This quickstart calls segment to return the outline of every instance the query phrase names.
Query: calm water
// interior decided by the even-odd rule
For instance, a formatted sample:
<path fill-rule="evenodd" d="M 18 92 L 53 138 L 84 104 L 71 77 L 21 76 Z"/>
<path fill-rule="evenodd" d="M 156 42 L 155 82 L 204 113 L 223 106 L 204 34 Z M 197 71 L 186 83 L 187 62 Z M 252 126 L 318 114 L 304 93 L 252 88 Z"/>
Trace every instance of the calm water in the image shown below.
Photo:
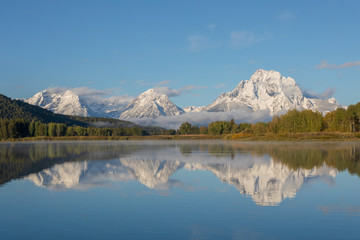
<path fill-rule="evenodd" d="M 344 142 L 296 142 L 270 143 L 207 141 L 126 141 L 122 142 L 68 142 L 0 144 L 0 239 L 7 239 L 360 239 L 360 143 Z"/>

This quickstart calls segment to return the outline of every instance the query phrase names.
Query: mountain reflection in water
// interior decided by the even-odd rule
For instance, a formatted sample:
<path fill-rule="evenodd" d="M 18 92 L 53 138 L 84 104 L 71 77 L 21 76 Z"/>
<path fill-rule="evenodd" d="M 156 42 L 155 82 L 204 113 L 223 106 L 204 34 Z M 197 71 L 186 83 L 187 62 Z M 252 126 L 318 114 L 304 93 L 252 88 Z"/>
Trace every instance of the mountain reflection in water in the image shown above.
<path fill-rule="evenodd" d="M 0 144 L 1 154 L 1 179 L 3 183 L 15 178 L 23 177 L 33 182 L 37 185 L 51 190 L 62 189 L 86 189 L 102 185 L 114 181 L 124 182 L 135 180 L 152 189 L 166 190 L 179 183 L 170 179 L 173 174 L 181 169 L 192 171 L 199 170 L 212 172 L 220 181 L 233 185 L 241 194 L 249 195 L 257 205 L 272 206 L 279 205 L 285 198 L 293 198 L 305 182 L 320 180 L 332 183 L 338 172 L 346 170 L 359 176 L 360 170 L 359 158 L 360 154 L 360 144 L 347 142 L 297 142 L 269 143 L 210 141 L 126 141 L 124 142 L 71 142 L 12 144 Z"/>

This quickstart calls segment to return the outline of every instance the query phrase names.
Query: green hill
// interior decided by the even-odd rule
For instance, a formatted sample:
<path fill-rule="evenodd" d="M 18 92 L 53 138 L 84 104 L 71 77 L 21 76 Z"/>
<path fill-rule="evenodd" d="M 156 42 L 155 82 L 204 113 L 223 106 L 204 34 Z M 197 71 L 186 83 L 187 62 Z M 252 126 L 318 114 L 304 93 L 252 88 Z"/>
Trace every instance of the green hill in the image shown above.
<path fill-rule="evenodd" d="M 5 119 L 23 119 L 27 121 L 40 121 L 44 123 L 51 123 L 49 122 L 58 123 L 64 123 L 67 125 L 71 125 L 86 126 L 86 123 L 73 119 L 68 116 L 60 114 L 56 114 L 52 112 L 37 106 L 32 105 L 19 100 L 14 100 L 1 94 L 0 95 L 0 118 Z"/>
<path fill-rule="evenodd" d="M 63 123 L 69 126 L 74 125 L 86 127 L 88 126 L 103 127 L 134 127 L 139 125 L 128 121 L 124 121 L 116 119 L 102 118 L 71 116 L 59 114 L 56 114 L 50 111 L 37 106 L 35 106 L 19 100 L 14 100 L 1 94 L 0 95 L 0 119 L 23 119 L 27 121 L 40 121 L 44 123 Z"/>

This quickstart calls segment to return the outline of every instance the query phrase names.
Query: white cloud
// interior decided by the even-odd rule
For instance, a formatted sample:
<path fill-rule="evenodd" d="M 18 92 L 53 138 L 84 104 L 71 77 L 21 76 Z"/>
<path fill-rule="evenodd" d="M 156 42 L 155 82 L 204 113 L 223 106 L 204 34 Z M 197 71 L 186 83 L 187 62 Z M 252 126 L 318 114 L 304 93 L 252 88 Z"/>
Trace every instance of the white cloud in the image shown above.
<path fill-rule="evenodd" d="M 169 97 L 174 97 L 179 96 L 186 92 L 190 90 L 196 89 L 200 89 L 205 88 L 207 87 L 196 86 L 190 85 L 186 86 L 185 86 L 178 89 L 173 89 L 169 87 L 161 86 L 163 87 L 155 87 L 153 88 L 156 92 L 164 94 L 168 96 Z"/>
<path fill-rule="evenodd" d="M 208 38 L 204 36 L 200 35 L 192 35 L 187 38 L 189 44 L 187 48 L 189 51 L 194 52 L 202 51 L 206 49 L 218 47 L 220 44 L 221 46 L 221 42 L 216 42 L 212 41 Z"/>
<path fill-rule="evenodd" d="M 173 89 L 169 87 L 155 87 L 153 88 L 156 92 L 161 93 L 167 95 L 169 97 L 173 97 L 181 95 L 183 93 L 180 89 L 176 90 L 178 89 Z"/>
<path fill-rule="evenodd" d="M 311 91 L 304 90 L 302 91 L 304 96 L 310 98 L 324 99 L 328 99 L 334 96 L 336 88 L 329 88 L 327 89 L 321 93 L 317 93 L 313 91 L 309 90 Z"/>
<path fill-rule="evenodd" d="M 193 52 L 198 51 L 205 50 L 203 49 L 209 48 L 210 44 L 209 42 L 210 42 L 208 38 L 200 35 L 195 35 L 193 36 L 189 36 L 188 39 L 189 45 L 188 49 Z"/>
<path fill-rule="evenodd" d="M 80 88 L 76 88 L 70 89 L 70 90 L 78 94 L 78 95 L 85 96 L 103 96 L 110 95 L 112 90 L 111 89 L 103 90 L 98 90 L 92 89 L 88 87 L 78 87 Z"/>
<path fill-rule="evenodd" d="M 170 83 L 172 81 L 168 80 L 164 80 L 164 81 L 159 82 L 155 85 L 159 86 L 166 85 Z"/>
<path fill-rule="evenodd" d="M 207 26 L 208 29 L 213 29 L 217 27 L 217 24 L 210 24 L 208 25 Z"/>
<path fill-rule="evenodd" d="M 45 91 L 56 94 L 60 94 L 65 92 L 69 90 L 79 95 L 80 96 L 103 96 L 110 95 L 112 90 L 111 89 L 103 90 L 98 90 L 92 89 L 88 87 L 71 88 L 63 87 L 55 87 L 51 88 L 45 89 L 47 90 Z"/>
<path fill-rule="evenodd" d="M 113 96 L 105 99 L 111 102 L 116 102 L 114 103 L 126 105 L 131 102 L 134 98 L 130 96 L 126 95 L 121 95 L 123 96 Z"/>
<path fill-rule="evenodd" d="M 289 11 L 285 11 L 283 12 L 279 15 L 279 19 L 283 21 L 288 21 L 293 19 L 297 17 L 292 13 Z"/>
<path fill-rule="evenodd" d="M 230 65 L 226 65 L 225 68 L 229 69 L 233 68 L 237 68 L 238 66 L 235 64 L 228 64 Z"/>
<path fill-rule="evenodd" d="M 140 86 L 147 86 L 151 85 L 151 84 L 143 80 L 140 80 L 136 81 L 136 84 Z"/>
<path fill-rule="evenodd" d="M 245 48 L 252 45 L 265 40 L 265 38 L 257 37 L 253 32 L 247 31 L 234 31 L 230 33 L 230 43 L 232 46 L 233 47 L 239 49 Z"/>
<path fill-rule="evenodd" d="M 65 91 L 70 89 L 71 88 L 61 87 L 51 87 L 45 90 L 50 93 L 57 94 L 65 92 Z"/>
<path fill-rule="evenodd" d="M 228 121 L 233 119 L 238 123 L 243 122 L 247 122 L 249 123 L 263 121 L 267 122 L 271 120 L 270 114 L 266 111 L 262 111 L 250 112 L 246 110 L 236 110 L 228 112 L 209 112 L 187 113 L 176 116 L 159 117 L 155 119 L 149 119 L 151 118 L 143 119 L 129 119 L 130 121 L 138 123 L 142 125 L 159 126 L 171 129 L 178 129 L 181 124 L 185 122 L 189 122 L 193 125 L 202 126 L 207 126 L 210 122 L 217 121 Z"/>
<path fill-rule="evenodd" d="M 227 86 L 222 82 L 219 83 L 213 87 L 215 88 L 219 89 L 217 88 L 223 88 Z"/>
<path fill-rule="evenodd" d="M 185 89 L 185 91 L 188 90 L 198 89 L 202 89 L 209 88 L 205 86 L 201 86 L 187 85 L 189 86 L 185 86 L 181 88 L 180 89 L 184 91 Z"/>
<path fill-rule="evenodd" d="M 331 69 L 333 70 L 338 69 L 349 68 L 353 67 L 360 66 L 360 61 L 347 62 L 347 63 L 342 64 L 338 65 L 334 64 L 329 64 L 328 61 L 322 61 L 321 64 L 316 65 L 315 67 L 318 69 Z"/>
<path fill-rule="evenodd" d="M 67 91 L 69 91 L 73 92 L 83 99 L 84 99 L 88 102 L 95 102 L 110 101 L 119 104 L 126 105 L 131 101 L 133 100 L 133 97 L 127 96 L 129 95 L 117 96 L 111 96 L 113 89 L 99 90 L 92 89 L 88 87 L 71 88 L 63 87 L 52 87 L 54 88 L 50 88 L 46 89 L 47 92 L 55 94 L 63 94 Z"/>

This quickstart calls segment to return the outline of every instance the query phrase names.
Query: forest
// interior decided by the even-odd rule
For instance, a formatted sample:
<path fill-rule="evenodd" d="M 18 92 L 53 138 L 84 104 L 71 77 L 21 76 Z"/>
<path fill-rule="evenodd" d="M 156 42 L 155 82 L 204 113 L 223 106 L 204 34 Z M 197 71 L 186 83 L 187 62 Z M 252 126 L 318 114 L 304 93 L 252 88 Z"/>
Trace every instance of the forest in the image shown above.
<path fill-rule="evenodd" d="M 104 123 L 107 119 L 93 118 L 87 118 L 87 126 L 83 120 L 81 126 L 75 124 L 55 123 L 54 122 L 46 123 L 39 120 L 34 120 L 6 118 L 0 119 L 0 140 L 30 137 L 37 137 L 46 136 L 51 137 L 74 136 L 136 136 L 159 135 L 195 135 L 199 134 L 206 135 L 220 135 L 246 133 L 252 135 L 270 134 L 304 133 L 333 132 L 345 132 L 354 133 L 360 131 L 360 102 L 356 104 L 348 106 L 347 109 L 340 108 L 334 111 L 328 113 L 324 116 L 318 112 L 314 112 L 310 110 L 290 110 L 286 114 L 279 116 L 274 116 L 271 122 L 245 123 L 241 123 L 237 124 L 233 119 L 229 121 L 218 121 L 212 122 L 207 126 L 195 126 L 188 122 L 182 123 L 178 130 L 172 129 L 165 129 L 157 127 L 144 127 L 133 124 L 125 126 L 117 124 L 116 120 L 103 126 L 99 123 Z M 74 117 L 73 120 L 78 121 L 85 118 Z"/>
<path fill-rule="evenodd" d="M 180 127 L 178 131 L 179 134 L 202 134 L 217 135 L 243 133 L 256 134 L 262 134 L 271 133 L 275 134 L 298 133 L 335 132 L 360 132 L 360 102 L 354 105 L 350 105 L 347 109 L 339 108 L 337 110 L 327 113 L 324 117 L 321 113 L 308 110 L 304 110 L 300 111 L 295 109 L 289 111 L 285 114 L 280 116 L 274 116 L 271 122 L 264 123 L 266 122 L 250 123 L 242 123 L 236 124 L 234 120 L 228 121 L 216 121 L 211 123 L 206 127 L 200 127 L 194 126 L 187 122 L 183 123 Z"/>

